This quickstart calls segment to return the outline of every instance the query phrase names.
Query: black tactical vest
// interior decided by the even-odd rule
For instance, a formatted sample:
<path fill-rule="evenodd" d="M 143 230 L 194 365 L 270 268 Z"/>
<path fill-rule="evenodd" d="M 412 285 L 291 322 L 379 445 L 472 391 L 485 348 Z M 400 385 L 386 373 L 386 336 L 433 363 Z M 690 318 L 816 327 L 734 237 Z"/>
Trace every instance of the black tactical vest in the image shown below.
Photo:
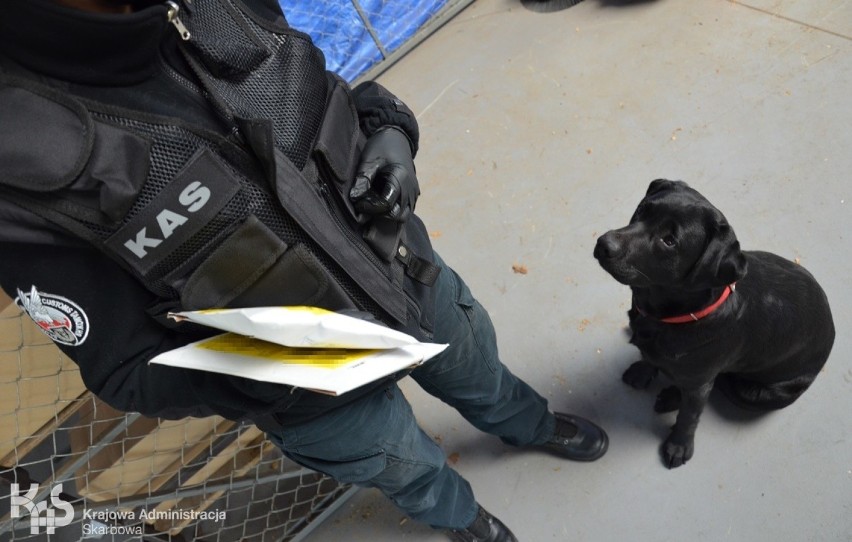
<path fill-rule="evenodd" d="M 257 17 L 233 0 L 197 0 L 173 5 L 169 16 L 181 38 L 181 50 L 197 79 L 193 82 L 174 74 L 193 96 L 211 103 L 218 121 L 231 129 L 226 137 L 187 119 L 159 116 L 71 95 L 22 74 L 0 74 L 0 110 L 5 124 L 0 142 L 4 158 L 0 197 L 14 202 L 98 247 L 165 301 L 160 310 L 271 305 L 314 305 L 334 310 L 363 309 L 396 328 L 428 340 L 432 327 L 432 285 L 436 275 L 430 243 L 422 223 L 414 216 L 405 226 L 395 258 L 380 258 L 363 240 L 362 222 L 347 198 L 363 139 L 347 85 L 325 72 L 323 56 L 304 34 Z"/>

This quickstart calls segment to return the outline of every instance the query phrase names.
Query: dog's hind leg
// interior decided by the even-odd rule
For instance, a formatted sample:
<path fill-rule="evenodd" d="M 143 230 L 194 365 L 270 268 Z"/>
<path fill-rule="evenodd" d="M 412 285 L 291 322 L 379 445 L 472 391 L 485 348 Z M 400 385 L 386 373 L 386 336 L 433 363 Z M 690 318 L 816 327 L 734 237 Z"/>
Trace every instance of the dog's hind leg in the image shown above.
<path fill-rule="evenodd" d="M 635 389 L 646 389 L 658 374 L 658 369 L 647 362 L 643 361 L 637 361 L 630 366 L 622 375 L 622 380 Z"/>
<path fill-rule="evenodd" d="M 766 384 L 758 382 L 733 374 L 722 374 L 717 379 L 717 384 L 719 388 L 731 402 L 740 407 L 749 410 L 761 411 L 778 410 L 790 405 L 803 394 L 815 379 L 816 375 L 803 375 L 787 381 Z"/>
<path fill-rule="evenodd" d="M 654 407 L 655 412 L 662 413 L 672 412 L 680 409 L 682 398 L 681 393 L 679 388 L 675 386 L 670 386 L 665 388 L 657 395 Z"/>

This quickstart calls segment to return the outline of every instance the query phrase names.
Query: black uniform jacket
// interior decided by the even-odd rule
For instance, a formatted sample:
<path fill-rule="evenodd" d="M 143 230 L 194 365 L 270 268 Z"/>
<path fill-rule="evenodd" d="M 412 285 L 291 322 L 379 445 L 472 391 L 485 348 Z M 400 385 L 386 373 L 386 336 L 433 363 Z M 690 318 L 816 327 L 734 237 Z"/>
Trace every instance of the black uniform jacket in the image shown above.
<path fill-rule="evenodd" d="M 191 326 L 165 327 L 148 314 L 161 300 L 110 258 L 55 225 L 7 201 L 0 199 L 0 285 L 12 298 L 37 292 L 42 308 L 39 324 L 48 330 L 56 309 L 73 322 L 70 341 L 57 340 L 58 346 L 79 365 L 84 384 L 99 397 L 118 409 L 167 418 L 218 414 L 234 420 L 249 418 L 268 430 L 303 421 L 340 406 L 385 384 L 379 383 L 333 398 L 283 386 L 212 373 L 147 364 L 154 355 L 213 334 L 210 330 Z M 228 128 L 218 123 L 209 103 L 183 88 L 161 68 L 166 65 L 190 78 L 191 71 L 176 49 L 177 34 L 167 21 L 167 5 L 152 2 L 152 6 L 133 14 L 117 16 L 86 13 L 60 7 L 47 0 L 4 0 L 0 5 L 0 70 L 26 73 L 57 88 L 106 103 L 136 104 L 140 109 L 160 115 L 179 117 L 216 133 Z M 354 89 L 362 130 L 367 134 L 384 124 L 397 124 L 405 130 L 416 152 L 418 135 L 416 122 L 408 110 L 378 85 L 371 83 Z M 246 0 L 242 1 L 258 18 L 280 22 L 284 18 L 275 0 Z M 0 103 L 0 130 L 4 108 L 14 107 L 14 103 Z"/>

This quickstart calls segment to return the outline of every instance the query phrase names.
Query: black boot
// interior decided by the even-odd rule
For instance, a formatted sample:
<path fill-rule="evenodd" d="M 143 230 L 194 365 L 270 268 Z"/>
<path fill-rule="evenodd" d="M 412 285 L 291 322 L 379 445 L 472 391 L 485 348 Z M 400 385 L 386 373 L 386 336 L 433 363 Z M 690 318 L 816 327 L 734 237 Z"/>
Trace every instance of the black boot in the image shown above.
<path fill-rule="evenodd" d="M 477 515 L 472 524 L 467 528 L 463 530 L 449 530 L 447 533 L 450 539 L 457 542 L 519 542 L 513 534 L 501 521 L 490 514 L 480 506 L 478 510 Z"/>
<path fill-rule="evenodd" d="M 595 424 L 581 417 L 560 413 L 553 413 L 556 419 L 554 434 L 547 443 L 540 447 L 572 460 L 581 461 L 595 461 L 605 454 L 608 448 L 608 437 L 604 430 Z"/>

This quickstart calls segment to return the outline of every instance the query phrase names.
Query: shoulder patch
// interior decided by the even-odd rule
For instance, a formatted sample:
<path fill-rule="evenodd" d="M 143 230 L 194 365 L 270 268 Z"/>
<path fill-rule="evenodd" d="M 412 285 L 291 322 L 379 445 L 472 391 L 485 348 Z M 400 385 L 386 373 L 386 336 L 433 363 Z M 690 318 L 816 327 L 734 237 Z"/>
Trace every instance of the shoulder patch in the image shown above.
<path fill-rule="evenodd" d="M 35 286 L 32 286 L 29 294 L 25 294 L 19 289 L 15 303 L 22 308 L 47 336 L 56 343 L 73 346 L 78 346 L 86 340 L 89 330 L 89 324 L 88 317 L 79 305 L 64 297 L 38 291 Z"/>

